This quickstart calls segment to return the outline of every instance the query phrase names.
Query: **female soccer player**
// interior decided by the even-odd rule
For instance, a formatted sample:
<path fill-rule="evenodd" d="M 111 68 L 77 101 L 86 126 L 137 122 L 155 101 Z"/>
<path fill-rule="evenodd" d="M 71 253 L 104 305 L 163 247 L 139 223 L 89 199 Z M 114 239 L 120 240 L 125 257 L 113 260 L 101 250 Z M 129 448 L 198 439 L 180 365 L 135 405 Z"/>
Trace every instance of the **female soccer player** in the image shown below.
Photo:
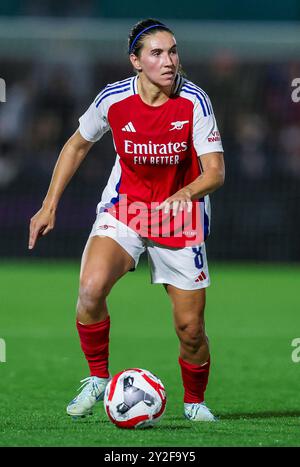
<path fill-rule="evenodd" d="M 81 345 L 90 369 L 90 376 L 82 380 L 81 392 L 67 405 L 67 413 L 72 416 L 84 416 L 91 413 L 94 405 L 103 398 L 105 388 L 110 378 L 108 363 L 110 319 L 106 299 L 114 284 L 127 272 L 136 269 L 141 253 L 147 251 L 151 272 L 152 283 L 162 283 L 171 300 L 176 331 L 180 344 L 179 362 L 184 390 L 184 416 L 193 421 L 214 421 L 214 416 L 204 402 L 204 395 L 208 380 L 210 364 L 210 355 L 204 320 L 205 288 L 210 284 L 204 241 L 209 231 L 209 200 L 207 195 L 221 186 L 224 181 L 223 150 L 210 100 L 204 91 L 181 75 L 179 57 L 173 32 L 158 20 L 146 19 L 135 25 L 129 35 L 129 58 L 137 75 L 105 86 L 79 120 L 79 128 L 66 143 L 59 156 L 46 197 L 41 208 L 31 219 L 29 249 L 34 247 L 38 237 L 47 234 L 55 226 L 55 214 L 59 200 L 65 188 L 92 146 L 106 131 L 111 130 L 117 155 L 112 171 L 97 209 L 97 216 L 85 248 L 82 259 L 76 321 Z"/>

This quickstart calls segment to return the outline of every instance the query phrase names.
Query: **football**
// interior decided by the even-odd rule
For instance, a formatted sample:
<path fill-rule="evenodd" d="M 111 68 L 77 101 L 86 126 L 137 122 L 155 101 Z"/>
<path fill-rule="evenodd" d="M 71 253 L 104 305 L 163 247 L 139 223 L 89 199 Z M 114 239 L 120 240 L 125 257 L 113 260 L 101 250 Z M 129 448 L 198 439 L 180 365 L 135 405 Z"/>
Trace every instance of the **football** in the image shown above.
<path fill-rule="evenodd" d="M 104 396 L 104 405 L 106 413 L 111 422 L 121 428 L 142 428 L 154 426 L 160 420 L 164 413 L 166 406 L 166 394 L 164 386 L 160 379 L 147 370 L 135 368 L 124 370 L 113 377 L 106 388 Z"/>

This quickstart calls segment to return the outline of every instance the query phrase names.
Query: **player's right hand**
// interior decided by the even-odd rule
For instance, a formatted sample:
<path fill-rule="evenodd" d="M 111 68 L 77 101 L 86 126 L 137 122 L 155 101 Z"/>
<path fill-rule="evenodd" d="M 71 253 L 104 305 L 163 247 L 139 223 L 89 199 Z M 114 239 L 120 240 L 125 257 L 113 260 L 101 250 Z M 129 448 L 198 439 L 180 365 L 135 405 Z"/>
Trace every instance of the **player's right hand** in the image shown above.
<path fill-rule="evenodd" d="M 55 224 L 55 210 L 50 209 L 43 206 L 31 219 L 30 224 L 29 241 L 28 248 L 33 249 L 35 245 L 38 238 L 45 235 L 54 228 Z"/>

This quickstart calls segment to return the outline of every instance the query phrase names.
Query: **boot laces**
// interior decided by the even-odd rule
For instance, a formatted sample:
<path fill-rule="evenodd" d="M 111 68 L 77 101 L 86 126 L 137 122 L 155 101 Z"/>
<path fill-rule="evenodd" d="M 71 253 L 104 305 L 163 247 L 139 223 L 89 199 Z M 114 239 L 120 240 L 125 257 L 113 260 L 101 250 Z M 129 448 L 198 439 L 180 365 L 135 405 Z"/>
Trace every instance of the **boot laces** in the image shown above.
<path fill-rule="evenodd" d="M 81 393 L 77 396 L 77 399 L 81 399 L 86 397 L 87 396 L 92 396 L 97 397 L 99 390 L 95 377 L 91 376 L 80 380 L 81 384 L 82 383 L 80 387 L 79 387 L 77 391 L 79 391 L 82 389 Z"/>

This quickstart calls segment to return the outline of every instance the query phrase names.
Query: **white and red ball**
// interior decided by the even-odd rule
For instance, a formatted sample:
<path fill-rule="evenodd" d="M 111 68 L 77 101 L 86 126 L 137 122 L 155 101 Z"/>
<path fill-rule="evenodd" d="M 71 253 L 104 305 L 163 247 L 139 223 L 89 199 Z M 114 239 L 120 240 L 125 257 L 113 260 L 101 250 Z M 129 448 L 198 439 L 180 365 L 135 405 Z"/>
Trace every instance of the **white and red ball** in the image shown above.
<path fill-rule="evenodd" d="M 164 386 L 161 381 L 157 377 L 147 370 L 136 368 L 127 369 L 115 375 L 106 387 L 104 398 L 104 405 L 108 418 L 116 425 L 121 428 L 142 428 L 155 425 L 160 419 L 164 413 L 166 405 L 166 395 Z"/>

